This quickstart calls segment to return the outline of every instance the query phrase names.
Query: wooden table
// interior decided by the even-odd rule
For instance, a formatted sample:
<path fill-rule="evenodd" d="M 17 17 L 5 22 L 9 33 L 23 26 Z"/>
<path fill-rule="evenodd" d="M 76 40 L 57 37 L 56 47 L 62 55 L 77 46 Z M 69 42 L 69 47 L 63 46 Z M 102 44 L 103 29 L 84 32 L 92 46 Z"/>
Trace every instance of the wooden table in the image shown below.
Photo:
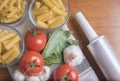
<path fill-rule="evenodd" d="M 115 50 L 119 58 L 120 58 L 120 31 L 120 4 L 119 6 L 120 0 L 70 0 L 71 16 L 68 22 L 68 25 L 71 30 L 75 32 L 74 33 L 75 37 L 79 40 L 79 44 L 86 57 L 93 68 L 98 76 L 98 77 L 101 81 L 105 81 L 105 78 L 97 65 L 95 61 L 90 54 L 86 46 L 89 42 L 76 20 L 74 16 L 77 12 L 81 11 L 93 27 L 98 34 L 101 35 L 105 35 L 108 39 Z M 9 75 L 8 71 L 5 69 L 0 69 L 0 81 L 12 81 L 11 77 Z"/>

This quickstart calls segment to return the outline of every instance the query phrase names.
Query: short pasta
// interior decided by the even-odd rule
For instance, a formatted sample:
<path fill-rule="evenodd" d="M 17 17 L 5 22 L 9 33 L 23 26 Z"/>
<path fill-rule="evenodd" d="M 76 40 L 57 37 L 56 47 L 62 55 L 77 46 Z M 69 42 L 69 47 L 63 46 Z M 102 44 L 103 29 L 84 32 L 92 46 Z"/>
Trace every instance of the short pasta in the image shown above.
<path fill-rule="evenodd" d="M 44 28 L 51 29 L 55 28 L 59 26 L 65 22 L 65 19 L 67 15 L 67 11 L 62 1 L 63 0 L 41 0 L 41 2 L 36 1 L 34 7 L 32 14 L 37 25 Z"/>
<path fill-rule="evenodd" d="M 0 22 L 5 23 L 10 23 L 15 21 L 21 17 L 25 11 L 26 5 L 26 1 L 24 0 L 0 0 Z"/>
<path fill-rule="evenodd" d="M 14 32 L 10 32 L 7 30 L 3 30 L 1 31 L 0 32 L 0 65 L 8 64 L 12 62 L 14 60 L 15 60 L 20 53 L 20 46 L 19 41 L 20 43 L 20 37 Z"/>

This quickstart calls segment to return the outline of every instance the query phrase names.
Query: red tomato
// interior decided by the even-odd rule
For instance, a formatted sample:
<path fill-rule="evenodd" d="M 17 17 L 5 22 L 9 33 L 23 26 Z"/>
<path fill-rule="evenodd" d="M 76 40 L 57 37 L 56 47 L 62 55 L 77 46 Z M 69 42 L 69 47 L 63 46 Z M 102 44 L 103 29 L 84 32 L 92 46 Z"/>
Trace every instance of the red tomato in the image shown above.
<path fill-rule="evenodd" d="M 40 53 L 33 51 L 29 51 L 25 53 L 24 53 L 19 62 L 19 67 L 22 72 L 30 76 L 39 74 L 43 68 L 44 62 L 42 55 Z"/>
<path fill-rule="evenodd" d="M 60 80 L 67 81 L 78 81 L 78 72 L 71 66 L 67 64 L 62 64 L 64 65 L 59 66 L 56 70 L 54 74 L 54 81 L 62 81 Z"/>
<path fill-rule="evenodd" d="M 42 51 L 44 48 L 46 44 L 47 40 L 47 36 L 45 32 L 41 30 L 37 29 L 32 29 L 31 32 L 29 30 L 26 34 L 25 39 L 25 46 L 27 50 L 38 51 Z"/>

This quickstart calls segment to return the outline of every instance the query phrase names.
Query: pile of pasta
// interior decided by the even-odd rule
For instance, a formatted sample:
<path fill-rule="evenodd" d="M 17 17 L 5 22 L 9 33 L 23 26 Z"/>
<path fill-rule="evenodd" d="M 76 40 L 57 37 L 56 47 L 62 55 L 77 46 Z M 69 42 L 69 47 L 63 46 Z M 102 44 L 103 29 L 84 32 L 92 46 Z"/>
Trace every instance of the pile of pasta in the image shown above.
<path fill-rule="evenodd" d="M 20 47 L 19 43 L 20 41 L 20 37 L 14 32 L 10 32 L 7 30 L 1 30 L 0 33 L 0 65 L 10 64 L 13 60 L 15 60 L 20 53 Z"/>
<path fill-rule="evenodd" d="M 22 16 L 25 11 L 26 5 L 26 1 L 24 0 L 0 0 L 0 22 L 5 23 L 9 23 L 13 22 L 17 20 Z"/>
<path fill-rule="evenodd" d="M 52 29 L 57 27 L 64 23 L 65 19 L 67 15 L 67 12 L 66 8 L 63 3 L 62 0 L 41 0 L 41 2 L 36 1 L 34 7 L 32 14 L 34 18 L 34 19 L 38 26 L 49 29 Z"/>

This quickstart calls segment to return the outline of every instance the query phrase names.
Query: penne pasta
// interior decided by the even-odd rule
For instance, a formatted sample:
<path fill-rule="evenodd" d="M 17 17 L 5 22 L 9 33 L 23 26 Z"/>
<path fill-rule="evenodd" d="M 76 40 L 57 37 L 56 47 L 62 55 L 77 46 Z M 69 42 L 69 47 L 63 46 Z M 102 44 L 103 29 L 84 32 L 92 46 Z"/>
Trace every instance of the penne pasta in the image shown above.
<path fill-rule="evenodd" d="M 2 63 L 2 58 L 0 54 L 0 63 Z"/>
<path fill-rule="evenodd" d="M 49 12 L 49 8 L 46 6 L 44 5 L 40 7 L 40 10 L 48 10 Z"/>
<path fill-rule="evenodd" d="M 64 14 L 64 12 L 58 8 L 57 7 L 53 7 L 52 11 L 57 14 L 59 15 Z"/>
<path fill-rule="evenodd" d="M 16 59 L 19 54 L 19 52 L 14 49 L 14 51 L 13 51 L 11 56 L 9 56 L 11 57 L 5 60 L 5 64 L 9 64 L 14 60 Z"/>
<path fill-rule="evenodd" d="M 24 0 L 0 0 L 0 3 L 3 3 L 1 4 L 0 5 L 0 22 L 9 23 L 15 21 L 20 18 L 25 11 L 26 5 L 26 1 Z"/>
<path fill-rule="evenodd" d="M 55 28 L 62 24 L 62 22 L 63 24 L 67 15 L 67 12 L 65 7 L 62 1 L 63 0 L 41 0 L 43 1 L 39 2 L 38 1 L 34 4 L 36 5 L 36 3 L 39 4 L 39 3 L 43 5 L 39 8 L 39 6 L 36 8 L 34 7 L 32 14 L 34 17 L 33 17 L 37 25 L 41 27 L 50 29 Z"/>
<path fill-rule="evenodd" d="M 11 0 L 9 6 L 12 7 L 14 5 L 16 0 Z"/>
<path fill-rule="evenodd" d="M 55 0 L 50 0 L 50 1 L 55 7 L 60 8 L 60 7 L 59 3 Z"/>
<path fill-rule="evenodd" d="M 11 18 L 2 20 L 4 21 L 2 22 L 10 23 L 8 22 L 14 21 L 17 19 L 14 17 Z"/>
<path fill-rule="evenodd" d="M 60 25 L 64 22 L 64 17 L 62 17 L 54 23 L 49 26 L 52 28 L 54 28 Z"/>
<path fill-rule="evenodd" d="M 43 6 L 39 9 L 37 9 L 33 10 L 32 15 L 36 16 L 41 15 L 45 13 L 48 13 L 49 11 L 48 7 L 47 6 Z"/>
<path fill-rule="evenodd" d="M 45 23 L 41 21 L 37 21 L 37 24 L 42 27 L 47 28 L 49 28 L 49 26 Z"/>
<path fill-rule="evenodd" d="M 8 42 L 5 46 L 6 49 L 8 50 L 15 44 L 20 41 L 20 37 L 19 36 L 15 36 L 15 37 L 11 39 L 12 40 Z"/>
<path fill-rule="evenodd" d="M 61 9 L 64 11 L 66 10 L 66 9 L 62 1 L 63 0 L 56 0 L 59 4 Z"/>
<path fill-rule="evenodd" d="M 35 9 L 39 9 L 41 5 L 41 3 L 37 1 L 35 3 Z"/>
<path fill-rule="evenodd" d="M 8 33 L 8 31 L 6 30 L 4 30 L 0 32 L 0 37 Z"/>
<path fill-rule="evenodd" d="M 7 33 L 9 34 L 5 34 L 3 37 L 2 35 L 0 41 L 2 42 L 15 36 L 17 34 L 15 33 Z"/>
<path fill-rule="evenodd" d="M 20 43 L 18 42 L 13 46 L 15 47 L 17 52 L 20 52 Z"/>
<path fill-rule="evenodd" d="M 11 11 L 7 16 L 7 18 L 10 18 L 14 16 L 18 10 L 17 8 L 13 8 L 15 9 Z"/>
<path fill-rule="evenodd" d="M 53 8 L 55 6 L 49 1 L 51 0 L 42 0 L 46 5 L 47 6 L 50 8 Z"/>
<path fill-rule="evenodd" d="M 9 31 L 5 29 L 4 31 L 3 29 L 4 34 L 7 34 L 8 32 Z"/>
<path fill-rule="evenodd" d="M 0 30 L 0 35 L 2 34 L 4 35 L 0 36 L 0 65 L 1 63 L 3 65 L 11 63 L 16 57 L 17 59 L 17 57 L 20 52 L 20 43 L 19 42 L 20 38 L 17 34 L 16 36 L 16 33 L 10 32 L 7 30 L 2 30 L 1 32 Z"/>
<path fill-rule="evenodd" d="M 8 4 L 10 0 L 4 0 L 2 4 L 0 6 L 0 11 Z"/>
<path fill-rule="evenodd" d="M 43 18 L 43 22 L 47 22 L 49 20 L 53 18 L 53 16 L 50 16 L 48 17 L 44 19 Z"/>
<path fill-rule="evenodd" d="M 0 41 L 0 57 L 2 53 L 2 43 Z"/>
<path fill-rule="evenodd" d="M 0 33 L 0 37 L 4 35 L 4 31 L 1 31 Z"/>
<path fill-rule="evenodd" d="M 5 63 L 0 54 L 0 63 L 4 65 Z"/>
<path fill-rule="evenodd" d="M 18 8 L 21 9 L 22 9 L 21 4 L 21 0 L 18 0 Z"/>
<path fill-rule="evenodd" d="M 54 23 L 62 17 L 63 16 L 58 16 L 56 17 L 51 19 L 46 22 L 49 24 L 49 25 Z"/>
<path fill-rule="evenodd" d="M 12 54 L 15 50 L 14 46 L 13 48 L 10 49 L 3 54 L 1 55 L 3 56 L 1 56 L 3 60 L 7 60 Z"/>
<path fill-rule="evenodd" d="M 37 17 L 37 20 L 41 20 L 42 21 L 47 18 L 51 16 L 53 16 L 53 12 L 51 11 L 48 12 L 43 14 Z"/>
<path fill-rule="evenodd" d="M 2 45 L 6 45 L 11 39 L 7 39 L 9 40 L 6 40 L 2 42 L 4 44 Z"/>

